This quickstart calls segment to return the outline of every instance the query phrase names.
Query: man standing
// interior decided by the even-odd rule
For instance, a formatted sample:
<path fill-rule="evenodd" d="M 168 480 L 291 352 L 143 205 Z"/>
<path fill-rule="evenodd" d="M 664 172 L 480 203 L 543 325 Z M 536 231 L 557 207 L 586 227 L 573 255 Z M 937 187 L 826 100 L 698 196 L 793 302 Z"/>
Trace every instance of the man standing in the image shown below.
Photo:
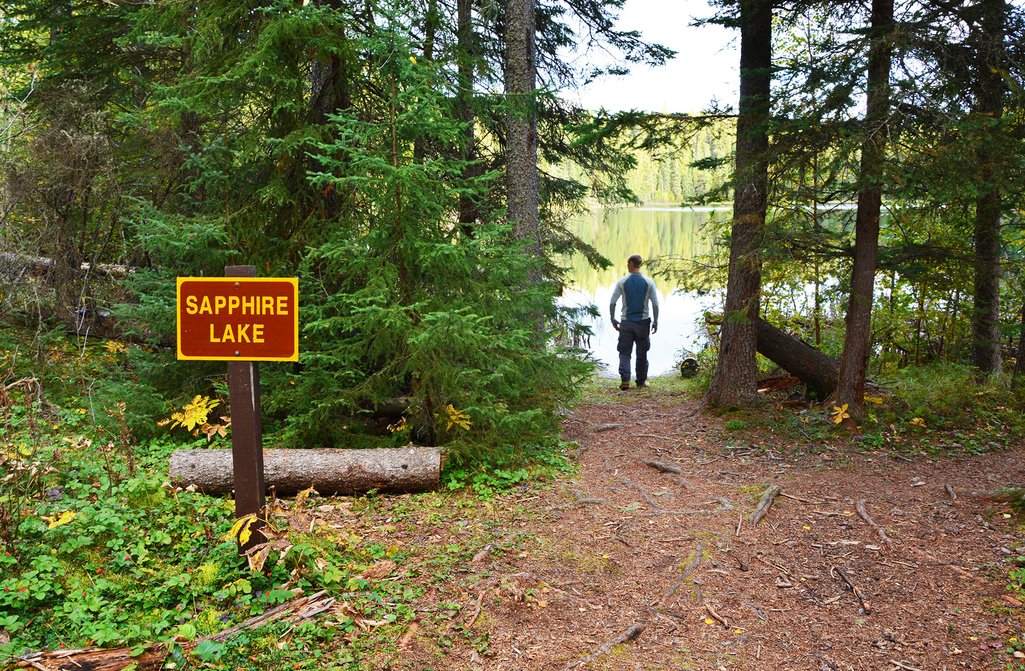
<path fill-rule="evenodd" d="M 639 271 L 643 261 L 640 255 L 634 254 L 627 259 L 629 273 L 616 283 L 611 299 L 610 308 L 613 327 L 619 332 L 618 349 L 620 360 L 619 372 L 621 377 L 620 389 L 627 390 L 630 385 L 630 365 L 632 349 L 636 342 L 636 387 L 645 387 L 648 367 L 647 353 L 650 348 L 650 334 L 657 332 L 659 308 L 657 291 L 654 282 Z M 619 320 L 616 319 L 616 303 L 620 297 L 624 298 Z M 651 309 L 649 314 L 649 301 Z"/>

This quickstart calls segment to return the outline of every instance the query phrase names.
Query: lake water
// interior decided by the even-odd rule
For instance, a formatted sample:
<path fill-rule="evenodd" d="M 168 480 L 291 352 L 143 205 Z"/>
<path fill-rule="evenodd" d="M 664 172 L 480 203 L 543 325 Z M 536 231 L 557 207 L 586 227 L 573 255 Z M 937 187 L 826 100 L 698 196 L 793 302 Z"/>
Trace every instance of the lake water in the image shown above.
<path fill-rule="evenodd" d="M 613 287 L 618 279 L 627 273 L 626 260 L 632 253 L 640 254 L 646 262 L 662 257 L 692 258 L 711 249 L 702 235 L 702 229 L 714 213 L 709 209 L 632 207 L 597 211 L 572 223 L 569 228 L 614 263 L 613 267 L 603 270 L 593 269 L 579 254 L 569 261 L 570 286 L 559 301 L 565 306 L 596 305 L 602 316 L 590 323 L 595 334 L 589 341 L 589 350 L 604 367 L 603 375 L 618 377 L 617 333 L 611 326 L 608 307 Z M 696 352 L 704 346 L 703 313 L 721 303 L 721 289 L 702 294 L 679 291 L 671 280 L 655 277 L 660 299 L 659 331 L 652 336 L 649 357 L 649 376 L 671 372 L 679 358 L 681 350 Z"/>

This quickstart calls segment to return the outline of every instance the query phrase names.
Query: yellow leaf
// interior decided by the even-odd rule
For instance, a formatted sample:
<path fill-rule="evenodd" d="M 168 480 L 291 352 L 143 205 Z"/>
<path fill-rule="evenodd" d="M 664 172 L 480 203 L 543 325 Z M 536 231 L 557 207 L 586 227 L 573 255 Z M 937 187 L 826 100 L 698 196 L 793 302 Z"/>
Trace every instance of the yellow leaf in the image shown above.
<path fill-rule="evenodd" d="M 294 504 L 294 509 L 301 508 L 306 502 L 311 495 L 318 494 L 312 485 L 311 487 L 297 493 Z"/>
<path fill-rule="evenodd" d="M 74 520 L 76 516 L 76 512 L 69 510 L 63 512 L 56 518 L 51 520 L 48 524 L 48 529 L 59 527 L 67 524 Z"/>
<path fill-rule="evenodd" d="M 711 618 L 705 618 L 704 623 L 710 625 L 714 624 L 715 621 Z"/>
<path fill-rule="evenodd" d="M 237 539 L 238 542 L 243 545 L 249 540 L 252 534 L 251 526 L 257 519 L 255 512 L 254 514 L 249 514 L 237 519 L 225 537 L 228 540 Z"/>
<path fill-rule="evenodd" d="M 471 424 L 469 417 L 464 411 L 456 409 L 451 403 L 444 408 L 447 415 L 447 421 L 446 430 L 450 430 L 456 425 L 464 430 L 470 430 Z"/>
<path fill-rule="evenodd" d="M 840 424 L 845 419 L 849 418 L 851 416 L 847 411 L 849 407 L 849 404 L 845 403 L 840 406 L 833 406 L 832 411 L 833 415 L 832 420 L 835 424 Z"/>
<path fill-rule="evenodd" d="M 123 352 L 127 350 L 127 348 L 125 344 L 121 342 L 111 340 L 107 342 L 105 346 L 108 352 L 112 354 Z"/>
<path fill-rule="evenodd" d="M 252 535 L 252 526 L 253 520 L 249 520 L 243 527 L 239 533 L 238 540 L 239 538 L 239 544 L 244 545 L 249 541 Z"/>
<path fill-rule="evenodd" d="M 925 428 L 926 424 L 923 418 L 919 417 L 916 417 L 909 420 L 909 424 L 915 426 Z"/>
<path fill-rule="evenodd" d="M 874 404 L 883 404 L 883 397 L 869 396 L 864 396 L 864 401 Z"/>
<path fill-rule="evenodd" d="M 208 415 L 219 403 L 219 401 L 198 394 L 190 403 L 186 404 L 181 412 L 173 413 L 169 419 L 163 422 L 170 421 L 172 429 L 180 425 L 190 432 L 207 423 Z"/>

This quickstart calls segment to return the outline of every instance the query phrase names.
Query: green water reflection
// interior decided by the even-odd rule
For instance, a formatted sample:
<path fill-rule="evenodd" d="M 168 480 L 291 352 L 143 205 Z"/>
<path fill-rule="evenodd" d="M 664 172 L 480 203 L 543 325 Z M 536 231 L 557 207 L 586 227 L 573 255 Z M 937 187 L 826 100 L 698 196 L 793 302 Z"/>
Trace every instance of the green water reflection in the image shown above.
<path fill-rule="evenodd" d="M 626 273 L 626 258 L 635 252 L 647 260 L 669 257 L 691 259 L 710 250 L 710 246 L 703 234 L 704 227 L 715 212 L 704 209 L 636 207 L 611 210 L 597 210 L 571 224 L 571 230 L 613 262 L 613 267 L 603 270 L 593 269 L 582 257 L 576 256 L 568 262 L 570 288 L 562 298 L 563 305 L 595 304 L 601 310 L 601 317 L 590 325 L 595 333 L 588 344 L 593 356 L 604 364 L 608 375 L 614 376 L 618 367 L 617 333 L 612 329 L 608 314 L 609 299 L 615 282 Z M 652 347 L 649 356 L 650 376 L 658 375 L 671 371 L 681 349 L 695 351 L 702 346 L 703 334 L 700 324 L 704 310 L 716 305 L 720 299 L 717 291 L 703 296 L 681 292 L 665 278 L 657 281 L 661 302 L 659 332 L 652 336 Z"/>
<path fill-rule="evenodd" d="M 592 293 L 599 287 L 610 286 L 625 273 L 626 258 L 635 253 L 640 254 L 646 261 L 660 257 L 673 256 L 688 259 L 710 251 L 710 246 L 701 233 L 704 226 L 713 215 L 713 211 L 677 208 L 636 207 L 610 210 L 598 209 L 572 223 L 568 228 L 583 240 L 591 244 L 614 264 L 611 268 L 603 270 L 593 269 L 581 255 L 575 255 L 569 265 L 569 276 L 574 287 L 579 290 Z M 667 291 L 676 287 L 666 287 Z"/>

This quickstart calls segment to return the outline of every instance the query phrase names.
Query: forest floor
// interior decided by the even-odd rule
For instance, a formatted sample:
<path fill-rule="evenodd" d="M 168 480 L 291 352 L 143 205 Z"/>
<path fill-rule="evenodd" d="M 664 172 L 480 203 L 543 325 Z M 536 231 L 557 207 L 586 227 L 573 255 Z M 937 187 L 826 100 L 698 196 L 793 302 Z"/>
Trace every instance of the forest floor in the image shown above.
<path fill-rule="evenodd" d="M 565 437 L 578 443 L 579 474 L 541 487 L 527 485 L 482 504 L 439 503 L 435 516 L 407 515 L 404 500 L 379 498 L 372 514 L 359 516 L 363 534 L 387 533 L 409 551 L 409 561 L 384 567 L 420 584 L 424 594 L 413 604 L 415 618 L 373 668 L 454 670 L 675 669 L 874 670 L 1019 669 L 1024 603 L 1006 587 L 1024 549 L 1018 517 L 1001 504 L 970 497 L 967 492 L 1025 479 L 1025 451 L 1020 446 L 982 455 L 936 456 L 921 452 L 858 451 L 855 444 L 795 448 L 760 431 L 743 436 L 725 430 L 721 418 L 695 414 L 697 401 L 681 394 L 635 389 L 625 392 L 609 389 L 565 419 Z M 754 527 L 749 519 L 767 487 L 782 488 L 762 522 Z M 461 548 L 463 559 L 447 563 L 417 552 L 427 546 Z M 645 461 L 676 467 L 681 473 L 662 472 Z"/>

